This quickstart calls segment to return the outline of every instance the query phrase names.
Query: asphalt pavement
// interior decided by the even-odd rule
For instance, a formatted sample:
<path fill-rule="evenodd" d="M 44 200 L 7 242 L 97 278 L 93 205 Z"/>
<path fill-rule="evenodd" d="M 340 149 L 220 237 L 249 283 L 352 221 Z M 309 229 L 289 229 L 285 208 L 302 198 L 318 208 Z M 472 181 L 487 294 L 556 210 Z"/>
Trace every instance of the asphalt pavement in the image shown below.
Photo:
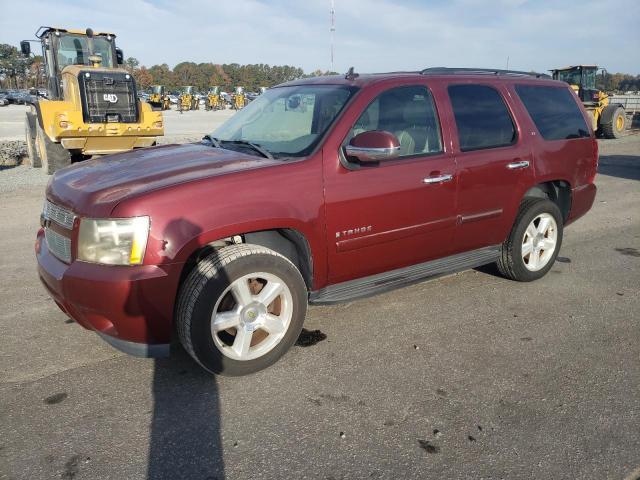
<path fill-rule="evenodd" d="M 33 245 L 43 198 L 43 185 L 28 183 L 0 193 L 0 247 L 3 276 L 0 291 L 0 479 L 314 479 L 405 478 L 444 479 L 640 479 L 640 165 L 640 135 L 602 143 L 597 202 L 589 214 L 567 229 L 558 262 L 544 279 L 527 285 L 502 279 L 490 268 L 474 270 L 343 305 L 310 308 L 305 327 L 312 332 L 273 367 L 248 377 L 232 378 L 208 376 L 179 348 L 169 360 L 134 359 L 114 350 L 92 333 L 69 321 L 50 299 L 37 279 Z M 12 183 L 24 167 L 0 170 L 0 180 Z"/>

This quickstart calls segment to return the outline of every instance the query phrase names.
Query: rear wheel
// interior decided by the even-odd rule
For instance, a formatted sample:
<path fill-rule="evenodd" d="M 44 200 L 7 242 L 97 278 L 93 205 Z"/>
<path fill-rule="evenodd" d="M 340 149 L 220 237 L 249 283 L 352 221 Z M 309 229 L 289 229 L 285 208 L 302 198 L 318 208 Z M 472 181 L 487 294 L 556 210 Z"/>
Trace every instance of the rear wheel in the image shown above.
<path fill-rule="evenodd" d="M 213 373 L 236 376 L 252 373 L 268 367 L 284 355 L 300 334 L 307 308 L 307 290 L 299 271 L 288 259 L 269 249 L 257 245 L 243 244 L 226 247 L 210 255 L 200 262 L 188 276 L 180 290 L 177 307 L 177 329 L 182 344 L 192 357 L 205 369 Z"/>
<path fill-rule="evenodd" d="M 69 151 L 64 148 L 61 144 L 52 142 L 37 122 L 36 149 L 41 161 L 42 167 L 45 173 L 50 175 L 63 168 L 71 164 L 71 155 Z"/>
<path fill-rule="evenodd" d="M 502 246 L 502 253 L 497 265 L 501 274 L 510 279 L 518 281 L 531 281 L 541 278 L 551 269 L 560 249 L 563 236 L 563 224 L 561 212 L 555 203 L 547 199 L 533 198 L 526 198 L 522 203 L 516 220 L 509 236 Z"/>
<path fill-rule="evenodd" d="M 36 146 L 36 124 L 37 120 L 33 114 L 27 113 L 25 119 L 25 136 L 28 156 L 32 167 L 36 168 L 40 168 L 42 166 L 41 159 L 37 151 Z"/>
<path fill-rule="evenodd" d="M 605 138 L 614 139 L 623 136 L 626 126 L 626 117 L 624 109 L 622 107 L 615 105 L 608 105 L 603 111 L 600 117 L 601 121 L 600 126 L 601 133 Z M 602 118 L 610 118 L 606 122 L 602 122 Z"/>

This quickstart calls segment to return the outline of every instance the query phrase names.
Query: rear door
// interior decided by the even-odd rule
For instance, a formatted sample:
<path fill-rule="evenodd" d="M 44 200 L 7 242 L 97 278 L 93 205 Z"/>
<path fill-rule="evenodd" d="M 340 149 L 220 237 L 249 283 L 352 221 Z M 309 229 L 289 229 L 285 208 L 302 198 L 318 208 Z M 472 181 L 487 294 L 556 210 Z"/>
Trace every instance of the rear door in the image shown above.
<path fill-rule="evenodd" d="M 425 83 L 389 87 L 381 85 L 371 87 L 360 96 L 345 116 L 351 119 L 339 138 L 337 145 L 327 146 L 324 152 L 326 220 L 329 268 L 329 282 L 334 283 L 349 280 L 422 262 L 445 255 L 451 250 L 455 225 L 456 170 L 454 156 L 444 148 L 441 123 L 436 110 L 432 92 Z M 344 156 L 343 148 L 354 135 L 371 130 L 387 130 L 400 139 L 401 153 L 399 158 L 380 162 L 375 165 L 365 165 Z"/>
<path fill-rule="evenodd" d="M 450 83 L 447 87 L 455 130 L 454 141 L 455 156 L 458 167 L 458 225 L 455 241 L 455 253 L 502 243 L 509 232 L 522 195 L 533 178 L 533 162 L 528 142 L 514 114 L 512 102 L 508 90 L 501 85 L 466 83 Z"/>

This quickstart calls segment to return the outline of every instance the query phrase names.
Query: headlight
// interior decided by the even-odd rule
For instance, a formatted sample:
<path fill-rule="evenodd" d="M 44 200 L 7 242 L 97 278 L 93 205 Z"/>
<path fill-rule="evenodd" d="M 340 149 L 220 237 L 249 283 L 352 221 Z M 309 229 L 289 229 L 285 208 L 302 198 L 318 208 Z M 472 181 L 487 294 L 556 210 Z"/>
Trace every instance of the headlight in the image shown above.
<path fill-rule="evenodd" d="M 149 216 L 118 219 L 81 219 L 78 240 L 78 260 L 96 263 L 114 265 L 138 265 L 142 263 L 146 247 L 149 230 Z"/>

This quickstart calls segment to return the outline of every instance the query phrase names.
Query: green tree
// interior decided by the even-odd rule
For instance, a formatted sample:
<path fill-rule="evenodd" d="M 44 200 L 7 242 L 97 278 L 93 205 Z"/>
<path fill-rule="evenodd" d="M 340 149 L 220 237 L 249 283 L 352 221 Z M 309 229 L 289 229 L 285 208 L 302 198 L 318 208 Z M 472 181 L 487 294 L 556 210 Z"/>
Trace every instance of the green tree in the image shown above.
<path fill-rule="evenodd" d="M 133 74 L 140 64 L 140 63 L 136 58 L 132 57 L 128 57 L 125 61 L 124 63 L 125 69 L 129 70 L 129 73 Z"/>
<path fill-rule="evenodd" d="M 0 44 L 0 75 L 5 79 L 3 83 L 6 87 L 15 88 L 23 88 L 27 86 L 28 80 L 28 71 L 34 58 L 25 57 L 20 53 L 16 47 L 8 44 Z"/>

